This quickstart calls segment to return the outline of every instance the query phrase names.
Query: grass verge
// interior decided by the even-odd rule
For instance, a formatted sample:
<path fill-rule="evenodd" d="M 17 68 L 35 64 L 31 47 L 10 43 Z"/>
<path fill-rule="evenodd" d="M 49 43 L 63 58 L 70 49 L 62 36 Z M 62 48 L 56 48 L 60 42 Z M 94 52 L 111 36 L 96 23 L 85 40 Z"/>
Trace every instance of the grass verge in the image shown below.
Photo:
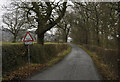
<path fill-rule="evenodd" d="M 50 61 L 47 63 L 46 64 L 47 67 L 51 66 L 55 64 L 61 60 L 68 54 L 71 52 L 72 47 L 69 45 L 68 49 L 58 54 L 57 57 L 55 57 Z"/>
<path fill-rule="evenodd" d="M 3 45 L 13 45 L 24 44 L 24 42 L 20 41 L 22 42 L 11 43 L 13 42 L 2 42 L 1 40 L 0 44 Z M 68 43 L 63 43 L 51 42 L 46 42 L 43 44 L 66 44 Z M 33 44 L 36 44 L 38 42 L 33 42 Z"/>
<path fill-rule="evenodd" d="M 53 58 L 48 62 L 44 64 L 29 64 L 31 65 L 26 64 L 26 65 L 22 67 L 17 70 L 13 71 L 10 75 L 3 78 L 2 77 L 2 81 L 17 80 L 23 80 L 31 76 L 32 75 L 36 74 L 36 73 L 45 69 L 57 63 L 61 60 L 68 54 L 71 52 L 72 47 L 69 45 L 68 49 L 63 51 L 64 52 L 62 52 L 58 54 L 57 55 L 57 56 Z"/>
<path fill-rule="evenodd" d="M 91 57 L 94 63 L 97 68 L 98 71 L 101 76 L 102 76 L 103 80 L 115 80 L 119 77 L 117 76 L 116 76 L 114 72 L 111 72 L 109 66 L 105 64 L 104 63 L 102 59 L 102 57 L 98 56 L 97 56 L 95 52 L 92 52 L 79 45 L 80 49 L 81 48 L 88 53 Z"/>

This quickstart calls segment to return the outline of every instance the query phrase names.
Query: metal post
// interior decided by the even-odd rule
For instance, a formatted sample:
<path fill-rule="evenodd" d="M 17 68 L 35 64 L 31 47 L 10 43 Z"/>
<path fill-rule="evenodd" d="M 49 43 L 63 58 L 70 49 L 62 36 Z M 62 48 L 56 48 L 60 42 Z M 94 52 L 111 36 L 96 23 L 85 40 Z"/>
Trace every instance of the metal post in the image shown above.
<path fill-rule="evenodd" d="M 29 76 L 30 78 L 30 53 L 29 44 L 28 46 L 28 64 Z"/>

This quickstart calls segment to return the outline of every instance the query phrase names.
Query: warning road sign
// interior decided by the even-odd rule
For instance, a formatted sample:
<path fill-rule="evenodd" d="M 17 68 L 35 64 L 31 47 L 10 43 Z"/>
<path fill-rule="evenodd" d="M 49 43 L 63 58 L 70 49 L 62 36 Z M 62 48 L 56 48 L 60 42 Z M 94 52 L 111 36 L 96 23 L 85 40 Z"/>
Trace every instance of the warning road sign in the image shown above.
<path fill-rule="evenodd" d="M 24 42 L 28 41 L 26 42 L 30 41 L 34 41 L 34 40 L 29 32 L 27 32 L 23 40 Z"/>

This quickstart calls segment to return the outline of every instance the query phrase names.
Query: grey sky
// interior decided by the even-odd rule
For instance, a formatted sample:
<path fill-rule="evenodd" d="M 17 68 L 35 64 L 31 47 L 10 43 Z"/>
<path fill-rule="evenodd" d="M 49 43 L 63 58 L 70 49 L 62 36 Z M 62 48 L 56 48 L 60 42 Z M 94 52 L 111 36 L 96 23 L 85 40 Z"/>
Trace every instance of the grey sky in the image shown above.
<path fill-rule="evenodd" d="M 5 9 L 2 8 L 3 5 L 8 5 L 9 4 L 11 0 L 0 0 L 0 27 L 3 25 L 2 20 L 2 16 L 5 12 Z M 77 1 L 81 2 L 79 1 L 85 1 L 94 2 L 95 0 L 78 0 Z M 120 1 L 120 0 L 104 0 L 105 1 L 109 1 L 107 2 L 114 1 Z M 101 2 L 102 1 L 103 3 L 103 0 L 96 0 L 96 1 L 100 1 Z M 72 4 L 70 1 L 69 4 Z M 76 1 L 76 0 L 72 0 L 72 1 Z M 56 1 L 57 1 L 58 0 L 56 0 Z"/>
<path fill-rule="evenodd" d="M 10 0 L 0 0 L 0 26 L 2 26 L 3 25 L 2 20 L 2 16 L 5 12 L 5 9 L 2 8 L 3 5 L 8 5 L 10 2 Z"/>

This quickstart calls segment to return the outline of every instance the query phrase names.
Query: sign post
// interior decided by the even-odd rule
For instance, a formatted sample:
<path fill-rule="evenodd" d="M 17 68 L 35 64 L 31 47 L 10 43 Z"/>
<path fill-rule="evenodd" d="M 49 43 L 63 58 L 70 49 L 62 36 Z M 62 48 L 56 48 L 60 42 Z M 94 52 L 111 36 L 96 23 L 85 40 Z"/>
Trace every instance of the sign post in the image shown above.
<path fill-rule="evenodd" d="M 29 32 L 27 32 L 23 40 L 25 45 L 27 46 L 28 56 L 28 63 L 29 67 L 27 68 L 30 68 L 30 48 L 29 49 L 30 46 L 29 45 L 33 44 L 33 42 L 34 40 Z M 29 76 L 30 74 L 30 69 L 29 70 Z"/>
<path fill-rule="evenodd" d="M 29 45 L 27 46 L 28 52 L 28 62 L 29 74 L 30 76 L 30 52 Z"/>

